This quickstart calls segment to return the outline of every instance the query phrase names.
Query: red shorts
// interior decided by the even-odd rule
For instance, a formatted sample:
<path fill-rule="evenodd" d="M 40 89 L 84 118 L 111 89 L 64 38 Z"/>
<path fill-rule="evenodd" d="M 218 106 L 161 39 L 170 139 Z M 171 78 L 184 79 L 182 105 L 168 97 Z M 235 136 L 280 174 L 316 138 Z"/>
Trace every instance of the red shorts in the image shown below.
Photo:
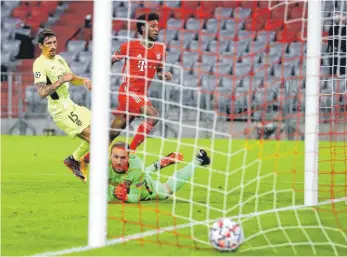
<path fill-rule="evenodd" d="M 117 115 L 121 114 L 125 115 L 127 113 L 132 116 L 137 116 L 141 114 L 141 107 L 146 106 L 152 106 L 151 102 L 149 100 L 146 95 L 143 95 L 143 93 L 135 91 L 126 91 L 121 87 L 118 92 L 118 100 L 119 104 L 117 110 L 113 112 L 112 111 L 113 115 Z"/>

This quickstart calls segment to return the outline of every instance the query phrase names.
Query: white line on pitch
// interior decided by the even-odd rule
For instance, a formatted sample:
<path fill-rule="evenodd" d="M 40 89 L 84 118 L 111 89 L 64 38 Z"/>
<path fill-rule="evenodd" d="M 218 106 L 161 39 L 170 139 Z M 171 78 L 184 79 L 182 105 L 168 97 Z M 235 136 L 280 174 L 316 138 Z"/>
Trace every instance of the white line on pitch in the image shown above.
<path fill-rule="evenodd" d="M 200 225 L 210 223 L 216 220 L 211 220 L 209 221 L 197 221 L 179 225 L 177 226 L 173 226 L 152 230 L 145 232 L 131 235 L 120 238 L 112 239 L 107 241 L 105 246 L 109 246 L 118 244 L 154 235 L 174 230 L 185 228 L 196 225 Z M 271 210 L 261 211 L 261 212 L 245 214 L 231 217 L 232 218 L 240 219 L 245 218 L 249 218 L 262 215 L 268 214 L 274 212 L 278 212 L 287 211 L 295 209 L 299 209 L 312 208 L 302 205 L 295 206 L 290 206 Z M 81 252 L 94 249 L 102 248 L 103 247 L 98 247 L 80 246 L 82 247 L 77 247 L 63 250 L 54 252 L 48 252 L 32 255 L 35 256 L 52 256 L 68 254 L 72 253 Z M 347 196 L 339 199 L 329 200 L 318 203 L 317 207 L 318 206 L 345 201 L 347 201 Z"/>

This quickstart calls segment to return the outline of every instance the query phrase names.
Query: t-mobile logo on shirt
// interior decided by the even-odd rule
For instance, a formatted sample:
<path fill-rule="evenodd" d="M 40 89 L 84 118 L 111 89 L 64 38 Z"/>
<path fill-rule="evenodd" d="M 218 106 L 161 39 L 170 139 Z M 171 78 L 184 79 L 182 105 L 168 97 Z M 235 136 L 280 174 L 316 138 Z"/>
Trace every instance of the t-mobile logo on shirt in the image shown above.
<path fill-rule="evenodd" d="M 140 60 L 138 63 L 138 67 L 140 71 L 144 71 L 144 70 L 147 66 L 147 62 L 144 60 Z"/>

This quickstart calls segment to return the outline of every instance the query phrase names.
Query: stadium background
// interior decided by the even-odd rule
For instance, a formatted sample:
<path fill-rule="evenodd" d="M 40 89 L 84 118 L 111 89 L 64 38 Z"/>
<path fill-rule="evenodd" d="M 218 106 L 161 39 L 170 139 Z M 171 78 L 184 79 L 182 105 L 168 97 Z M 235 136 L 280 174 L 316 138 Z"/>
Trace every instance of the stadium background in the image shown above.
<path fill-rule="evenodd" d="M 270 121 L 275 121 L 280 109 L 303 131 L 304 125 L 306 30 L 307 6 L 303 1 L 286 4 L 276 1 L 151 1 L 129 2 L 113 2 L 113 17 L 126 18 L 129 12 L 132 18 L 150 10 L 156 10 L 160 15 L 160 41 L 168 44 L 167 64 L 173 73 L 173 83 L 166 86 L 163 92 L 161 82 L 153 81 L 149 94 L 166 121 L 165 126 L 158 126 L 152 135 L 170 137 L 207 137 L 198 143 L 212 148 L 210 137 L 227 133 L 236 138 L 244 138 L 244 129 L 253 127 L 260 118 Z M 55 126 L 47 112 L 47 100 L 39 98 L 32 77 L 32 62 L 40 53 L 34 38 L 42 27 L 49 27 L 58 34 L 58 53 L 62 55 L 76 74 L 91 77 L 92 30 L 89 20 L 93 10 L 93 2 L 25 1 L 1 1 L 1 47 L 2 51 L 1 96 L 1 118 L 2 150 L 3 234 L 2 249 L 6 255 L 24 255 L 85 244 L 87 225 L 87 187 L 76 183 L 71 175 L 63 174 L 61 158 L 79 143 L 66 137 L 10 137 L 3 134 L 42 135 L 64 135 Z M 320 156 L 320 200 L 346 196 L 346 115 L 347 91 L 345 78 L 331 79 L 326 39 L 322 44 L 320 115 L 320 139 L 330 140 L 321 145 Z M 262 167 L 248 166 L 242 169 L 249 181 L 257 179 L 258 174 L 276 176 L 278 180 L 260 180 L 262 187 L 258 193 L 269 192 L 289 188 L 297 192 L 296 203 L 302 203 L 303 181 L 303 161 L 304 151 L 302 142 L 267 142 L 234 140 L 231 159 L 235 166 L 245 167 L 245 160 L 250 162 L 260 156 L 264 157 Z M 316 229 L 304 235 L 297 231 L 286 235 L 274 234 L 263 241 L 251 242 L 252 247 L 280 248 L 280 255 L 302 254 L 307 255 L 318 253 L 324 255 L 337 254 L 346 255 L 345 248 L 331 248 L 329 242 L 334 241 L 344 245 L 346 236 L 341 236 L 336 232 L 322 239 L 322 229 Z M 344 204 L 320 209 L 324 214 L 317 223 L 308 213 L 300 214 L 286 213 L 282 216 L 287 223 L 280 224 L 276 215 L 266 216 L 262 222 L 264 226 L 258 233 L 278 227 L 298 225 L 300 232 L 305 224 L 319 227 L 323 225 L 345 229 L 346 212 Z M 105 249 L 104 254 L 143 254 L 143 247 L 132 251 L 135 244 L 146 245 L 146 251 L 167 254 L 165 246 L 173 245 L 176 255 L 202 254 L 217 255 L 214 251 L 191 252 L 190 239 L 186 234 L 172 234 L 128 244 L 109 252 Z M 158 226 L 155 220 L 142 220 L 131 206 L 126 210 L 132 223 L 118 225 L 110 222 L 110 236 L 124 236 L 124 231 L 137 232 Z M 129 25 L 131 37 L 137 37 L 134 25 L 115 19 L 113 23 L 112 51 L 116 50 L 127 38 Z M 162 224 L 172 223 L 171 204 L 164 204 L 160 212 L 152 213 L 158 209 L 155 203 L 142 208 L 143 215 L 160 217 Z M 332 23 L 333 11 L 341 6 L 343 1 L 325 1 L 322 8 L 324 19 L 322 33 L 326 37 Z M 262 210 L 272 209 L 275 205 L 286 206 L 293 202 L 290 194 L 260 200 Z M 90 107 L 90 94 L 83 87 L 70 87 L 70 94 L 76 103 Z M 111 87 L 112 108 L 116 108 L 121 65 L 114 65 Z M 311 243 L 327 240 L 329 246 L 300 248 L 291 246 L 301 241 Z M 157 153 L 159 146 L 154 139 L 149 139 L 145 149 L 152 153 Z M 215 157 L 214 168 L 220 170 L 225 168 L 225 156 Z M 236 188 L 245 177 L 237 173 L 232 176 L 232 183 Z M 230 154 L 227 144 L 217 140 L 215 148 Z M 251 184 L 244 191 L 244 197 L 254 195 L 256 186 Z M 112 206 L 113 218 L 119 221 L 118 206 Z M 289 241 L 291 248 L 285 249 L 280 246 L 283 241 L 288 243 L 288 237 L 297 240 Z M 272 250 L 266 249 L 254 254 L 279 254 Z M 176 208 L 181 215 L 187 215 L 185 205 Z M 166 142 L 165 149 L 176 149 L 176 143 Z M 188 158 L 193 154 L 193 148 L 182 149 Z M 259 223 L 246 225 L 246 231 L 252 231 Z M 230 204 L 237 209 L 238 200 L 232 199 Z M 189 198 L 189 187 L 181 196 Z M 197 197 L 195 201 L 204 201 L 203 196 Z M 197 120 L 197 109 L 203 110 Z M 182 142 L 196 143 L 192 138 Z M 219 188 L 221 184 L 213 184 L 212 187 Z M 220 207 L 221 203 L 217 201 L 213 204 Z M 12 240 L 16 238 L 20 248 Z M 286 135 L 282 134 L 280 139 L 286 139 Z M 130 130 L 137 127 L 137 122 Z M 203 211 L 196 215 L 203 216 Z"/>
<path fill-rule="evenodd" d="M 227 131 L 235 137 L 243 137 L 244 127 L 251 128 L 250 122 L 262 120 L 274 121 L 281 109 L 286 119 L 290 119 L 303 130 L 303 112 L 305 108 L 305 69 L 307 10 L 305 2 L 282 4 L 277 1 L 149 1 L 128 3 L 119 1 L 113 3 L 113 17 L 118 18 L 126 18 L 129 10 L 130 17 L 134 18 L 152 9 L 159 13 L 161 30 L 159 40 L 167 44 L 167 66 L 173 73 L 173 84 L 178 86 L 167 86 L 164 92 L 159 81 L 153 82 L 149 94 L 155 105 L 160 109 L 164 119 L 178 121 L 182 112 L 182 121 L 193 126 L 197 125 L 196 112 L 189 107 L 197 107 L 203 110 L 216 110 L 214 114 L 202 114 L 198 125 L 208 128 L 217 113 L 219 131 Z M 47 113 L 46 100 L 38 98 L 31 74 L 33 59 L 40 54 L 40 50 L 36 45 L 35 37 L 42 27 L 51 28 L 58 36 L 58 51 L 67 61 L 76 74 L 91 77 L 91 53 L 93 46 L 91 16 L 93 9 L 93 2 L 23 1 L 2 1 L 2 39 L 1 44 L 2 50 L 1 103 L 2 133 L 38 134 L 47 133 L 63 134 L 54 124 Z M 335 131 L 343 131 L 338 122 L 346 108 L 345 89 L 345 80 L 329 80 L 330 65 L 327 50 L 327 39 L 322 43 L 321 92 L 328 94 L 320 98 L 322 110 L 320 119 L 322 136 L 331 130 L 329 124 L 329 112 L 334 112 Z M 129 37 L 137 37 L 134 23 L 128 23 L 123 20 L 113 20 L 113 30 L 112 51 L 116 50 L 128 37 L 127 27 L 130 26 Z M 323 3 L 324 17 L 328 17 L 323 23 L 323 36 L 327 36 L 332 20 L 334 8 L 342 3 L 327 1 Z M 120 82 L 121 65 L 114 65 L 110 95 L 113 109 L 117 106 L 117 92 Z M 70 87 L 71 98 L 77 103 L 90 107 L 90 94 L 82 87 Z M 178 132 L 175 126 L 166 125 L 162 128 L 157 126 L 155 135 L 170 134 L 176 137 Z M 194 136 L 195 130 L 187 128 L 182 136 Z M 176 106 L 170 105 L 170 101 L 175 102 L 188 107 L 180 109 Z M 169 67 L 176 63 L 183 68 L 183 77 L 180 76 L 181 69 Z M 199 136 L 209 137 L 208 132 Z M 341 94 L 332 95 L 333 91 Z"/>

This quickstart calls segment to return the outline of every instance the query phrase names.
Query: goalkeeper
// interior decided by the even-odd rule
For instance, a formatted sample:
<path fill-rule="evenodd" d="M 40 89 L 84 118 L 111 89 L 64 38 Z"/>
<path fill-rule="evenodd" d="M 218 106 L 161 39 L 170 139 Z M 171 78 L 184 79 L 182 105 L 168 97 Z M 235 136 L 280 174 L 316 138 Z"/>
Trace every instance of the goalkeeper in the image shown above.
<path fill-rule="evenodd" d="M 123 142 L 117 142 L 112 146 L 109 167 L 109 175 L 108 200 L 109 202 L 116 199 L 129 203 L 138 203 L 139 201 L 152 200 L 162 200 L 167 198 L 179 190 L 192 176 L 197 165 L 204 166 L 210 164 L 210 159 L 204 150 L 200 150 L 197 155 L 196 159 L 183 168 L 177 171 L 170 177 L 166 183 L 161 183 L 155 180 L 151 177 L 151 173 L 166 167 L 172 164 L 182 161 L 183 155 L 179 153 L 171 153 L 166 157 L 154 163 L 146 168 L 144 168 L 142 161 L 135 155 L 129 152 L 129 148 L 127 144 Z"/>

